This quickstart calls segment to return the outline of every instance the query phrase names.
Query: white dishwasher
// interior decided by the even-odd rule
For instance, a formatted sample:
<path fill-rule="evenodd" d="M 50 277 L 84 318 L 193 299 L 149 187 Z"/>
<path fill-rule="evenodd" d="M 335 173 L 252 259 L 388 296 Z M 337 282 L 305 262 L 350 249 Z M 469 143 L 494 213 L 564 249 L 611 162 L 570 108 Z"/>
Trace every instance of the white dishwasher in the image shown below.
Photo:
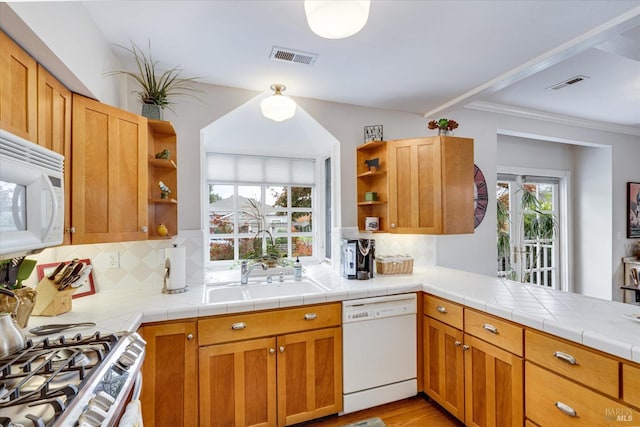
<path fill-rule="evenodd" d="M 403 294 L 353 300 L 343 301 L 343 414 L 348 413 L 417 395 L 416 309 L 416 294 Z"/>

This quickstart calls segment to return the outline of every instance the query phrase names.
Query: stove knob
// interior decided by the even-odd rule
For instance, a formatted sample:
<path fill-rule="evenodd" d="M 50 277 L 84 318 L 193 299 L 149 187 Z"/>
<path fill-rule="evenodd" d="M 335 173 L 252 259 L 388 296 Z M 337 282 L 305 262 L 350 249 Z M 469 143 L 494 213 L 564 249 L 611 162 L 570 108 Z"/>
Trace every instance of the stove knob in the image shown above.
<path fill-rule="evenodd" d="M 79 422 L 81 425 L 94 426 L 98 427 L 102 425 L 103 421 L 107 418 L 107 412 L 99 408 L 90 406 L 80 417 Z"/>
<path fill-rule="evenodd" d="M 128 368 L 133 365 L 138 358 L 138 355 L 129 350 L 126 350 L 126 351 L 122 353 L 118 360 L 118 361 L 124 368 Z"/>
<path fill-rule="evenodd" d="M 103 391 L 99 391 L 89 402 L 89 407 L 96 407 L 108 412 L 111 407 L 115 402 L 115 399 L 110 395 Z"/>

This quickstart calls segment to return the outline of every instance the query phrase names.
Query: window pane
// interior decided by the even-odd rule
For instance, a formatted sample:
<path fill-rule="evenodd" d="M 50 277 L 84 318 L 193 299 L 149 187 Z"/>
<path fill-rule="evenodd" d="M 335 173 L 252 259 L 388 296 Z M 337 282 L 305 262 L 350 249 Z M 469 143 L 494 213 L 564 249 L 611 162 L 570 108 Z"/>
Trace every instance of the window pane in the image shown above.
<path fill-rule="evenodd" d="M 254 253 L 255 249 L 254 248 L 254 239 L 252 238 L 240 238 L 239 241 L 239 258 L 242 259 L 246 258 L 248 254 L 250 254 Z"/>
<path fill-rule="evenodd" d="M 312 246 L 313 248 L 313 238 L 309 236 L 303 237 L 293 237 L 292 240 L 293 247 L 292 248 L 292 257 L 303 256 L 313 256 Z"/>
<path fill-rule="evenodd" d="M 289 238 L 287 237 L 278 237 L 274 239 L 276 248 L 277 248 L 278 252 L 284 255 L 288 254 Z"/>
<path fill-rule="evenodd" d="M 234 232 L 234 217 L 233 213 L 234 209 L 233 196 L 233 185 L 209 185 L 209 224 L 210 234 L 230 234 Z"/>
<path fill-rule="evenodd" d="M 540 202 L 541 209 L 544 211 L 549 211 L 553 210 L 553 185 L 549 184 L 538 184 L 538 198 Z"/>
<path fill-rule="evenodd" d="M 271 207 L 276 207 L 287 208 L 287 188 L 283 186 L 267 186 L 265 192 L 266 206 Z"/>
<path fill-rule="evenodd" d="M 270 232 L 275 234 L 280 233 L 287 233 L 289 230 L 289 221 L 288 216 L 286 212 L 277 212 L 268 216 L 268 228 Z"/>
<path fill-rule="evenodd" d="M 312 232 L 312 212 L 293 212 L 291 215 L 292 220 L 291 230 L 293 232 Z"/>
<path fill-rule="evenodd" d="M 234 246 L 233 239 L 212 239 L 210 242 L 210 261 L 227 260 L 234 260 Z"/>
<path fill-rule="evenodd" d="M 292 187 L 292 207 L 296 207 L 311 208 L 312 206 L 311 193 L 311 187 Z"/>
<path fill-rule="evenodd" d="M 261 190 L 260 186 L 238 186 L 238 225 L 240 234 L 247 233 L 255 234 L 257 232 L 264 229 L 265 224 L 264 211 L 261 201 Z"/>

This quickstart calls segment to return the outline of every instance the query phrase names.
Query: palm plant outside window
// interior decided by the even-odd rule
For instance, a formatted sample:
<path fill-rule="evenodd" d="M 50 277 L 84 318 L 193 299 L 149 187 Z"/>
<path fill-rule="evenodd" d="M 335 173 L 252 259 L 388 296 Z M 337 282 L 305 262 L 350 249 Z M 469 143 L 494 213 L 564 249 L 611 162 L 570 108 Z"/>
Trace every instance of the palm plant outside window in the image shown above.
<path fill-rule="evenodd" d="M 558 226 L 558 179 L 500 175 L 497 184 L 497 224 L 498 276 L 556 289 L 560 289 Z"/>

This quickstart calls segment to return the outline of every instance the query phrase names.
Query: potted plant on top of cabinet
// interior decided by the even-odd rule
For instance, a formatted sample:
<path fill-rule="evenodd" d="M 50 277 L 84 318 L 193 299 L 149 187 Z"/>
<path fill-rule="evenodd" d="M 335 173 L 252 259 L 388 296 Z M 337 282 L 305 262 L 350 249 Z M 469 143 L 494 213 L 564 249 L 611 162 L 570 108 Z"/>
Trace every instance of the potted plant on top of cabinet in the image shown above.
<path fill-rule="evenodd" d="M 109 75 L 122 74 L 132 77 L 140 85 L 140 90 L 134 91 L 142 104 L 142 115 L 151 119 L 162 120 L 162 109 L 167 108 L 173 111 L 173 102 L 171 98 L 178 96 L 192 96 L 197 98 L 194 94 L 202 91 L 190 85 L 199 79 L 195 77 L 180 77 L 182 70 L 179 66 L 175 66 L 160 73 L 157 68 L 159 63 L 151 55 L 151 45 L 149 41 L 149 53 L 145 54 L 135 43 L 131 41 L 131 48 L 120 45 L 116 45 L 132 54 L 135 60 L 138 72 L 119 70 L 108 73 Z"/>

